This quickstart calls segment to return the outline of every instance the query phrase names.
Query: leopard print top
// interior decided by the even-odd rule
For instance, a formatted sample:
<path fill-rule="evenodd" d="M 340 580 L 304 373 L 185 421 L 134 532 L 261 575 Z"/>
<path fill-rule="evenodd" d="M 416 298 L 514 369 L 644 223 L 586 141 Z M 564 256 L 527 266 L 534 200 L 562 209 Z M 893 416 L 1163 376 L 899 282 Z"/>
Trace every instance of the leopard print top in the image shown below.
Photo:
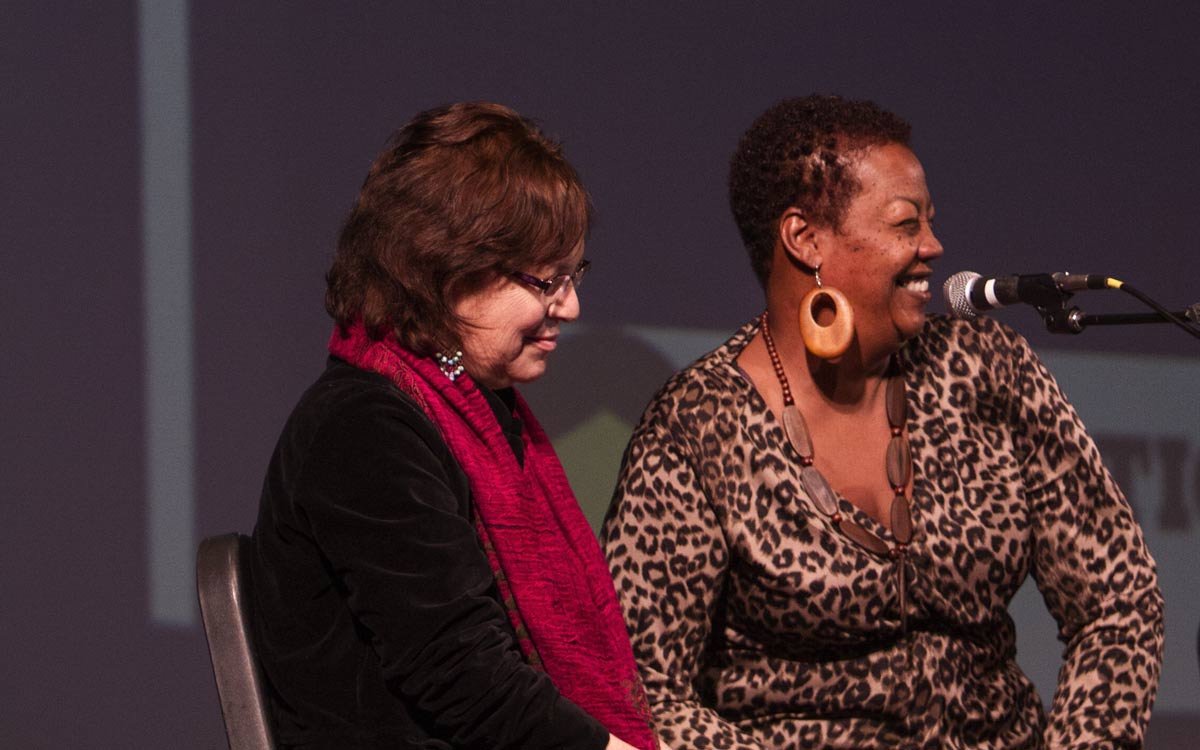
<path fill-rule="evenodd" d="M 838 533 L 805 496 L 798 478 L 799 459 L 761 397 L 734 362 L 757 331 L 758 320 L 669 381 L 652 402 L 632 438 L 602 537 L 660 734 L 673 748 L 948 748 L 1141 747 L 1160 672 L 1163 624 L 1156 570 L 1126 501 L 1056 383 L 1022 338 L 991 319 L 966 322 L 931 315 L 922 333 L 899 353 L 910 404 L 909 434 L 914 459 L 908 636 L 901 633 L 893 561 L 860 550 Z M 1033 575 L 1067 647 L 1050 716 L 1015 660 L 1014 626 L 1006 608 L 1028 574 Z M 842 498 L 842 511 L 886 540 L 891 532 Z"/>

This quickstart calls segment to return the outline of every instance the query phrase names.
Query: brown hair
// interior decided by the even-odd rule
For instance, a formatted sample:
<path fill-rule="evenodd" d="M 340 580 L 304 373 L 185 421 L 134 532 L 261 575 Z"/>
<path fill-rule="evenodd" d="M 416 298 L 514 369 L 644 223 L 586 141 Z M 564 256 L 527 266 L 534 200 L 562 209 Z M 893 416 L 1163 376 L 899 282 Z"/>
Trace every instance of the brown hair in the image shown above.
<path fill-rule="evenodd" d="M 325 307 L 343 332 L 360 317 L 375 340 L 392 332 L 407 348 L 424 355 L 459 347 L 461 322 L 452 310 L 461 295 L 483 288 L 506 271 L 536 269 L 566 258 L 586 236 L 591 220 L 591 202 L 573 167 L 564 159 L 559 145 L 542 134 L 533 122 L 500 104 L 478 102 L 454 104 L 420 113 L 395 133 L 371 166 L 354 206 L 341 229 L 335 258 L 326 279 Z"/>
<path fill-rule="evenodd" d="M 729 180 L 730 205 L 759 282 L 765 286 L 771 267 L 777 222 L 788 207 L 798 207 L 809 222 L 838 230 L 853 196 L 861 189 L 845 156 L 863 148 L 891 143 L 908 144 L 911 128 L 905 120 L 869 101 L 845 99 L 825 94 L 782 100 L 758 117 L 741 139 L 731 160 Z"/>

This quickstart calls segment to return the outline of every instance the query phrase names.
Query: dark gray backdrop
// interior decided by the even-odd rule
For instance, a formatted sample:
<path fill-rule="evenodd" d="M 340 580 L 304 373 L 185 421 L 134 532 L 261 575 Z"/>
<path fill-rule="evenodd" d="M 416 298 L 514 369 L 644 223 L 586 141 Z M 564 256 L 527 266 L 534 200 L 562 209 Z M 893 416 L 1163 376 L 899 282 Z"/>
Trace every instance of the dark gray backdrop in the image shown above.
<path fill-rule="evenodd" d="M 594 330 L 620 332 L 633 325 L 729 331 L 762 306 L 726 206 L 724 184 L 727 156 L 752 117 L 780 97 L 824 90 L 871 98 L 911 119 L 938 210 L 938 233 L 947 250 L 937 280 L 964 268 L 990 273 L 1066 270 L 1111 273 L 1177 307 L 1196 302 L 1200 103 L 1200 10 L 1189 4 L 1117 8 L 955 3 L 660 3 L 649 6 L 602 3 L 244 3 L 200 0 L 185 15 L 191 156 L 191 326 L 194 482 L 193 537 L 251 528 L 262 471 L 286 411 L 321 366 L 328 324 L 321 307 L 322 281 L 338 226 L 372 157 L 391 130 L 419 109 L 465 98 L 498 100 L 542 121 L 562 142 L 592 192 L 600 217 L 588 251 L 596 265 L 584 297 L 585 321 Z M 0 9 L 0 249 L 0 290 L 8 338 L 0 374 L 0 602 L 0 747 L 221 747 L 224 741 L 202 634 L 196 625 L 156 622 L 150 608 L 143 284 L 139 7 L 129 3 L 21 2 Z M 1040 348 L 1127 353 L 1195 367 L 1197 342 L 1169 329 L 1093 330 L 1076 339 L 1049 338 L 1026 310 L 1003 314 Z M 1194 689 L 1191 707 L 1158 712 L 1156 747 L 1184 747 L 1200 728 Z M 1195 641 L 1169 642 L 1169 669 L 1196 671 Z M 1196 390 L 1152 395 L 1196 410 Z M 1088 298 L 1088 311 L 1131 308 L 1122 299 Z M 573 397 L 584 401 L 604 388 L 579 384 Z"/>

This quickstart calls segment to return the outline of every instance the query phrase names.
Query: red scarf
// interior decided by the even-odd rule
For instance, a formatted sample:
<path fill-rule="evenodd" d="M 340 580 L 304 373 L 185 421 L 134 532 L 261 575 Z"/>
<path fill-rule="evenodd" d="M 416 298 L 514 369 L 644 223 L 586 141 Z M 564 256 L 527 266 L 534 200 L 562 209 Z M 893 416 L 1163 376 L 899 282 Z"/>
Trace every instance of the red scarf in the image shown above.
<path fill-rule="evenodd" d="M 357 367 L 384 375 L 415 400 L 438 428 L 468 480 L 476 515 L 476 524 L 523 654 L 531 666 L 545 670 L 561 693 L 603 724 L 613 734 L 643 750 L 655 750 L 657 744 L 621 612 L 600 547 L 576 501 L 548 438 L 518 393 L 515 412 L 523 424 L 524 467 L 517 460 L 487 400 L 467 374 L 451 382 L 430 358 L 417 357 L 390 337 L 371 342 L 361 322 L 352 327 L 344 338 L 336 329 L 330 341 L 329 352 Z"/>

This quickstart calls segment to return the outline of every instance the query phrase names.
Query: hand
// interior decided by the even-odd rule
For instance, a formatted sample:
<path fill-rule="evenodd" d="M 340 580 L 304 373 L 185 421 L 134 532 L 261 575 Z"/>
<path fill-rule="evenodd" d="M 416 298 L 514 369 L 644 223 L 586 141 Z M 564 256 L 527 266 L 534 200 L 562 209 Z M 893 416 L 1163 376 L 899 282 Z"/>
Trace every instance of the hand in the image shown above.
<path fill-rule="evenodd" d="M 609 740 L 605 750 L 637 750 L 635 748 L 614 735 L 610 734 Z M 658 739 L 658 746 L 659 750 L 673 750 L 665 741 Z"/>
<path fill-rule="evenodd" d="M 616 736 L 610 733 L 609 739 L 605 750 L 637 750 L 635 747 L 625 742 Z"/>

